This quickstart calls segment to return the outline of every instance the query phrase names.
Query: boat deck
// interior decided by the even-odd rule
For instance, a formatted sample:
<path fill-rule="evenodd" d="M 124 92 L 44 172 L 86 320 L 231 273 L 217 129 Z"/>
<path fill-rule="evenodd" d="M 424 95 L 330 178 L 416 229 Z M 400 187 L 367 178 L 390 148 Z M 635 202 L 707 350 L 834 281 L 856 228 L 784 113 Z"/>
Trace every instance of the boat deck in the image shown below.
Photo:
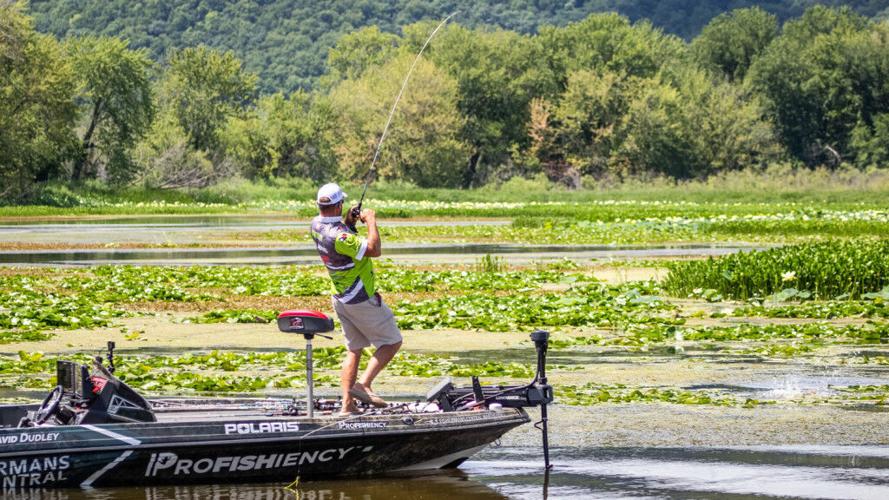
<path fill-rule="evenodd" d="M 189 399 L 165 399 L 161 400 L 150 400 L 157 422 L 176 422 L 207 421 L 209 417 L 214 421 L 225 421 L 249 419 L 307 419 L 304 402 L 285 399 L 245 399 L 241 400 L 233 399 L 214 400 L 210 399 L 201 400 Z M 339 402 L 334 400 L 320 402 L 323 409 L 315 409 L 314 419 L 339 419 Z M 365 417 L 411 413 L 408 403 L 401 404 L 395 403 L 388 408 L 368 410 L 360 416 Z"/>

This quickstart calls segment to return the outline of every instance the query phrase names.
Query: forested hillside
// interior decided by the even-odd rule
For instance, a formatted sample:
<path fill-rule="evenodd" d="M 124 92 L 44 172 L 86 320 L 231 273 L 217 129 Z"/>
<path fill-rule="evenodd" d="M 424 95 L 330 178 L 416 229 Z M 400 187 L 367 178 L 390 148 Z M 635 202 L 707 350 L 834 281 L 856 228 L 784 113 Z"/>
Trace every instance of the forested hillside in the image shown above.
<path fill-rule="evenodd" d="M 647 18 L 657 27 L 687 39 L 695 37 L 704 25 L 721 12 L 756 5 L 775 15 L 780 22 L 799 15 L 812 4 L 848 5 L 867 17 L 889 14 L 889 0 L 763 0 L 730 0 L 708 1 L 686 0 L 615 0 L 531 1 L 525 0 L 460 2 L 453 0 L 235 0 L 32 0 L 30 9 L 38 30 L 61 38 L 91 34 L 113 36 L 129 40 L 131 48 L 147 48 L 152 59 L 159 62 L 168 50 L 204 44 L 217 49 L 232 50 L 244 63 L 247 70 L 259 74 L 263 91 L 311 88 L 324 72 L 327 52 L 342 35 L 364 26 L 377 25 L 385 32 L 400 33 L 400 27 L 420 20 L 439 19 L 452 12 L 459 11 L 454 21 L 469 28 L 490 25 L 524 33 L 534 33 L 542 24 L 562 25 L 582 19 L 592 12 L 616 11 L 634 21 Z"/>
<path fill-rule="evenodd" d="M 377 177 L 427 187 L 475 187 L 516 177 L 541 177 L 574 188 L 603 179 L 649 178 L 702 179 L 714 174 L 779 164 L 870 169 L 889 167 L 889 22 L 873 20 L 850 9 L 815 6 L 784 22 L 759 7 L 732 10 L 714 17 L 691 42 L 663 32 L 646 21 L 633 22 L 615 13 L 592 14 L 561 26 L 541 26 L 534 34 L 450 24 L 441 30 L 420 59 L 377 163 Z M 135 184 L 158 188 L 201 187 L 235 177 L 264 181 L 278 178 L 360 180 L 366 178 L 375 146 L 404 75 L 437 22 L 428 20 L 401 26 L 396 35 L 374 26 L 349 31 L 322 55 L 324 71 L 312 90 L 263 92 L 263 79 L 233 52 L 208 47 L 199 36 L 189 46 L 169 49 L 159 61 L 124 37 L 87 35 L 62 38 L 38 33 L 25 3 L 0 0 L 0 202 L 40 200 L 43 182 Z"/>

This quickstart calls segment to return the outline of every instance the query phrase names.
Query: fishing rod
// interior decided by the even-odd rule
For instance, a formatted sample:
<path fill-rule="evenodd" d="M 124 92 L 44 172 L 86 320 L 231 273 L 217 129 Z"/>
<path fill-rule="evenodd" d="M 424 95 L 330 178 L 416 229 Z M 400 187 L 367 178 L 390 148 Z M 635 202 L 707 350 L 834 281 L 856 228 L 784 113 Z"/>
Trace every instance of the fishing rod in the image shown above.
<path fill-rule="evenodd" d="M 372 176 L 375 172 L 375 165 L 379 157 L 383 143 L 386 137 L 399 102 L 407 86 L 409 80 L 422 54 L 437 33 L 457 12 L 455 11 L 443 19 L 428 37 L 413 61 L 403 81 L 399 91 L 394 101 L 381 135 L 378 141 L 370 168 L 365 178 L 364 187 L 358 204 L 350 209 L 347 219 L 347 224 L 354 232 L 356 223 L 360 215 L 361 210 Z"/>

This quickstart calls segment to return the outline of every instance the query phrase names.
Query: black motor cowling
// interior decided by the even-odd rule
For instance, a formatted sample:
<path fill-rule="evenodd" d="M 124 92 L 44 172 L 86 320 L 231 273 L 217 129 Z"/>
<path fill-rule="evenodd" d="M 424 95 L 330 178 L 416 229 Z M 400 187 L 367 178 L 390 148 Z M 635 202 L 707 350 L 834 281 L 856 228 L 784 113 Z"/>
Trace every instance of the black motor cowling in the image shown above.
<path fill-rule="evenodd" d="M 64 402 L 55 414 L 57 422 L 69 424 L 99 424 L 110 423 L 155 422 L 156 419 L 148 401 L 104 367 L 100 357 L 94 361 L 92 374 L 85 365 L 64 361 L 57 361 L 57 379 L 61 390 L 64 395 Z"/>

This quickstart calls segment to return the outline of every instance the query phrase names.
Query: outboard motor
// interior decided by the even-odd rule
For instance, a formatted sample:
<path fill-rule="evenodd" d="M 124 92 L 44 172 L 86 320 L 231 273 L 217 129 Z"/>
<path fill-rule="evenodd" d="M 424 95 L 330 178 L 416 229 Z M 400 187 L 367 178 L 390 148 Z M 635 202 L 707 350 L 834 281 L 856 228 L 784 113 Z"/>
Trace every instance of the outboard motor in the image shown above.
<path fill-rule="evenodd" d="M 93 364 L 96 373 L 90 376 L 90 382 L 92 386 L 92 392 L 95 396 L 87 406 L 85 412 L 78 414 L 76 424 L 146 422 L 155 422 L 156 418 L 153 413 L 149 402 L 126 384 L 116 377 L 102 365 L 101 358 L 97 358 Z"/>
<path fill-rule="evenodd" d="M 38 409 L 33 412 L 32 416 L 22 419 L 19 426 L 43 425 L 52 419 L 59 424 L 99 424 L 114 423 L 155 422 L 156 418 L 148 401 L 127 385 L 112 374 L 110 370 L 103 366 L 101 357 L 97 357 L 93 362 L 92 374 L 87 366 L 68 361 L 57 361 L 57 380 L 59 385 L 52 390 Z M 113 363 L 113 343 L 109 343 L 108 360 Z"/>

